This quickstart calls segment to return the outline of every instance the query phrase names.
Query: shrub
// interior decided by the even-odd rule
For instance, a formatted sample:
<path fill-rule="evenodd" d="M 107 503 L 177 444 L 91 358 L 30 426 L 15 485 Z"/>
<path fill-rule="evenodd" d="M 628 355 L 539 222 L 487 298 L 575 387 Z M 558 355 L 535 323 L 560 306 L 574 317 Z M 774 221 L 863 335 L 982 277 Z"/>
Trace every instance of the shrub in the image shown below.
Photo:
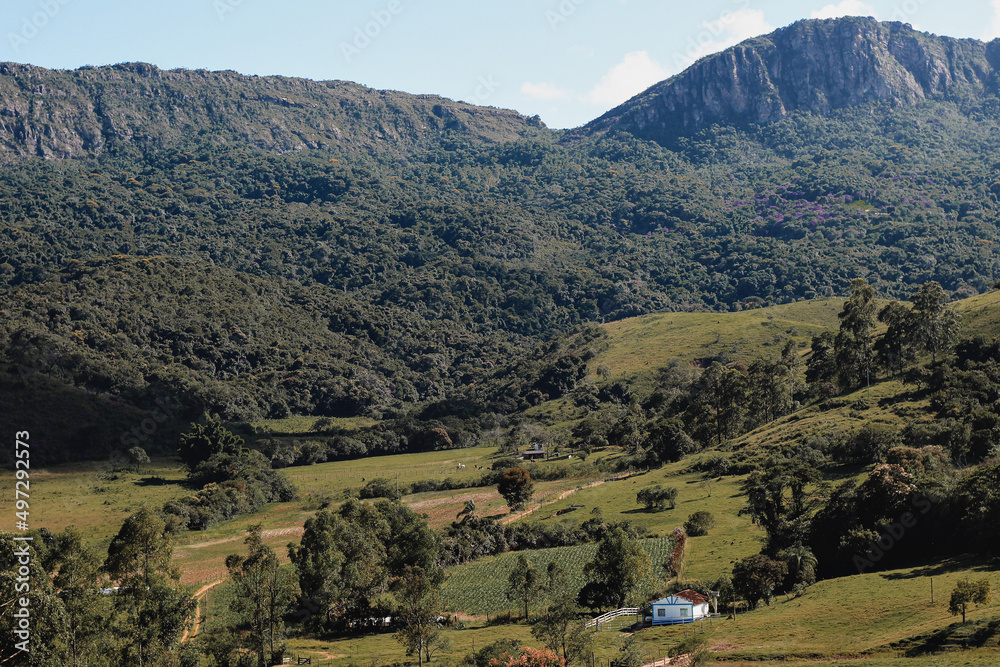
<path fill-rule="evenodd" d="M 513 467 L 517 467 L 519 463 L 515 458 L 505 457 L 496 460 L 492 463 L 491 468 L 494 471 L 505 471 Z"/>
<path fill-rule="evenodd" d="M 689 466 L 688 471 L 693 472 L 702 472 L 714 477 L 719 477 L 727 475 L 733 472 L 731 463 L 729 457 L 718 453 L 714 453 L 704 458 L 700 458 Z"/>
<path fill-rule="evenodd" d="M 684 525 L 685 531 L 688 535 L 693 537 L 706 535 L 715 525 L 715 520 L 713 515 L 707 511 L 698 511 L 690 515 Z"/>
<path fill-rule="evenodd" d="M 396 498 L 396 493 L 395 482 L 386 478 L 376 478 L 367 482 L 363 488 L 359 491 L 359 497 L 363 499 L 380 498 Z"/>
<path fill-rule="evenodd" d="M 879 463 L 884 461 L 887 451 L 900 444 L 899 435 L 895 429 L 882 426 L 865 426 L 842 442 L 835 446 L 831 453 L 834 459 L 843 462 L 866 463 Z"/>
<path fill-rule="evenodd" d="M 676 500 L 678 492 L 675 487 L 662 488 L 660 484 L 640 490 L 636 496 L 637 502 L 644 505 L 648 511 L 660 511 L 668 508 L 673 509 L 676 505 Z"/>

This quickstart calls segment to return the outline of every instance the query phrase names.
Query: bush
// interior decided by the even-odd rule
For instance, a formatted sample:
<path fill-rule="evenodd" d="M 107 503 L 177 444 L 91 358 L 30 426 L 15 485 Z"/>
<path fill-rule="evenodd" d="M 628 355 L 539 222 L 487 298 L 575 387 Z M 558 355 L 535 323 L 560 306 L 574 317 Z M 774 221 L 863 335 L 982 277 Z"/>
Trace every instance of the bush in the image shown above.
<path fill-rule="evenodd" d="M 714 515 L 707 511 L 698 511 L 690 515 L 684 525 L 685 532 L 690 536 L 693 537 L 706 535 L 715 525 Z"/>
<path fill-rule="evenodd" d="M 887 452 L 892 448 L 901 444 L 898 432 L 894 429 L 883 426 L 865 426 L 856 433 L 834 446 L 831 454 L 834 459 L 841 462 L 862 463 L 879 463 L 884 461 Z"/>
<path fill-rule="evenodd" d="M 494 471 L 505 471 L 511 468 L 519 466 L 519 461 L 513 458 L 505 457 L 496 460 L 492 463 L 491 468 Z"/>
<path fill-rule="evenodd" d="M 393 481 L 386 478 L 376 478 L 367 482 L 364 487 L 360 490 L 359 495 L 360 499 L 383 498 L 396 498 L 396 487 Z"/>
<path fill-rule="evenodd" d="M 676 500 L 678 492 L 675 487 L 662 488 L 660 484 L 640 490 L 636 496 L 637 502 L 644 505 L 648 511 L 660 511 L 668 508 L 672 509 L 676 507 Z"/>
<path fill-rule="evenodd" d="M 519 641 L 511 639 L 502 639 L 483 648 L 474 654 L 468 662 L 477 667 L 491 667 L 495 661 L 499 661 L 506 655 L 514 656 L 519 654 L 521 646 Z"/>
<path fill-rule="evenodd" d="M 733 474 L 732 466 L 729 457 L 718 453 L 714 453 L 704 458 L 700 458 L 690 465 L 687 470 L 689 472 L 702 472 L 714 477 L 721 477 L 729 474 Z"/>
<path fill-rule="evenodd" d="M 668 655 L 673 658 L 679 658 L 682 656 L 688 656 L 686 664 L 690 667 L 699 667 L 710 664 L 712 660 L 711 652 L 708 649 L 708 640 L 704 635 L 692 634 L 682 639 L 680 643 L 668 651 Z"/>
<path fill-rule="evenodd" d="M 204 486 L 194 495 L 166 503 L 163 508 L 164 513 L 173 516 L 168 520 L 173 530 L 185 528 L 193 530 L 205 529 L 214 523 L 257 511 L 269 502 L 285 502 L 293 499 L 297 492 L 286 476 L 270 467 L 270 463 L 264 455 L 254 450 L 242 450 L 237 453 L 220 452 L 197 464 L 190 474 L 190 480 Z"/>

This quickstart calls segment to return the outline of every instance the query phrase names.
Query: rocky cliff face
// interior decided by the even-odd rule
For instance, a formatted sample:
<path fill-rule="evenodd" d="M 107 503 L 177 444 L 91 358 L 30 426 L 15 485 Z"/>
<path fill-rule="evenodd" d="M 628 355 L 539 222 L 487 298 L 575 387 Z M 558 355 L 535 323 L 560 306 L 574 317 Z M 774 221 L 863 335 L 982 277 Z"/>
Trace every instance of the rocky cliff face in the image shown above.
<path fill-rule="evenodd" d="M 714 124 L 746 125 L 774 123 L 796 110 L 824 114 L 836 109 L 869 103 L 912 104 L 926 99 L 971 102 L 996 93 L 1000 54 L 1000 39 L 987 44 L 970 38 L 962 40 L 919 33 L 906 24 L 854 17 L 841 19 L 801 21 L 762 37 L 751 39 L 699 61 L 682 73 L 655 86 L 582 128 L 586 133 L 618 129 L 664 143 Z"/>
<path fill-rule="evenodd" d="M 192 138 L 221 144 L 248 145 L 280 152 L 333 146 L 400 155 L 445 139 L 494 142 L 546 135 L 539 121 L 508 110 L 480 107 L 434 96 L 375 90 L 347 82 L 247 76 L 232 72 L 165 70 L 141 62 L 64 71 L 0 62 L 0 163 L 31 155 L 53 158 L 92 157 L 109 151 L 142 152 L 187 145 Z M 655 86 L 579 130 L 586 134 L 620 129 L 664 144 L 713 124 L 747 125 L 773 123 L 796 111 L 820 113 L 873 101 L 908 105 L 926 99 L 972 102 L 997 93 L 1000 68 L 1000 39 L 987 43 L 922 34 L 902 23 L 880 23 L 870 18 L 802 21 L 700 60 L 682 73 Z"/>
<path fill-rule="evenodd" d="M 349 150 L 403 153 L 446 136 L 461 136 L 468 140 L 503 141 L 537 133 L 542 124 L 512 111 L 475 106 L 434 96 L 374 90 L 357 84 L 333 81 L 321 82 L 294 78 L 244 76 L 237 73 L 181 70 L 164 71 L 152 65 L 137 63 L 63 71 L 3 62 L 0 66 L 0 163 L 28 155 L 59 158 L 96 156 L 109 150 L 146 151 L 182 146 L 193 137 L 223 144 L 245 144 L 279 152 L 336 145 Z"/>

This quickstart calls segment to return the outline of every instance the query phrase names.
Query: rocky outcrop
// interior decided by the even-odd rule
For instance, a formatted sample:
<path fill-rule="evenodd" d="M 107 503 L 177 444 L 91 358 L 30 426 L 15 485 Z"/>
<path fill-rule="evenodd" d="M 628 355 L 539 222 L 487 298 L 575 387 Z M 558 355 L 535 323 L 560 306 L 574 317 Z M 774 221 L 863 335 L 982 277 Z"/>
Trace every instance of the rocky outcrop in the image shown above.
<path fill-rule="evenodd" d="M 660 83 L 582 128 L 588 133 L 619 129 L 665 144 L 714 124 L 741 125 L 774 123 L 799 110 L 823 115 L 833 110 L 875 102 L 904 105 L 930 99 L 970 103 L 996 93 L 996 75 L 1000 59 L 1000 39 L 988 44 L 976 40 L 941 37 L 913 30 L 909 25 L 896 22 L 881 23 L 869 18 L 850 18 L 801 21 L 767 35 L 748 40 L 719 53 L 705 57 L 677 76 Z"/>
<path fill-rule="evenodd" d="M 250 145 L 279 152 L 336 146 L 345 149 L 401 154 L 429 145 L 446 135 L 490 142 L 506 141 L 541 132 L 538 122 L 513 111 L 475 106 L 434 96 L 375 90 L 349 82 L 246 76 L 231 71 L 165 70 L 141 62 L 70 70 L 52 70 L 26 65 L 0 62 L 0 163 L 32 154 L 55 159 L 96 156 L 109 151 L 142 152 L 188 145 L 193 137 L 210 143 Z"/>

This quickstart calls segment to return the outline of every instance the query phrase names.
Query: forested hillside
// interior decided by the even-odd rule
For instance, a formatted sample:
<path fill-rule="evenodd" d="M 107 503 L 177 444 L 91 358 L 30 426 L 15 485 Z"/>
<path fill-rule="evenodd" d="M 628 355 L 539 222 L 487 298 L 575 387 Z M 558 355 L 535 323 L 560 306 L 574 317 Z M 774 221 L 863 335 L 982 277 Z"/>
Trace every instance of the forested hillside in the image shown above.
<path fill-rule="evenodd" d="M 50 378 L 27 389 L 41 394 L 69 387 L 92 405 L 113 394 L 142 409 L 167 395 L 179 403 L 183 420 L 211 414 L 238 421 L 293 414 L 378 416 L 449 398 L 457 388 L 486 382 L 485 393 L 545 388 L 510 381 L 509 360 L 577 327 L 658 311 L 735 310 L 846 293 L 851 278 L 863 275 L 881 297 L 903 298 L 923 282 L 938 281 L 953 299 L 988 290 L 1000 276 L 996 250 L 1000 161 L 1000 108 L 988 84 L 964 88 L 962 95 L 851 99 L 843 109 L 791 108 L 774 122 L 693 130 L 666 147 L 629 134 L 629 126 L 561 134 L 515 113 L 346 84 L 182 71 L 132 64 L 66 72 L 10 64 L 0 72 L 0 113 L 7 164 L 0 175 L 0 311 L 0 336 L 11 393 L 21 396 L 24 376 Z M 819 23 L 814 47 L 852 49 Z M 951 49 L 942 38 L 913 33 L 920 44 Z M 526 405 L 520 396 L 491 405 L 502 412 Z M 80 434 L 68 421 L 62 440 Z"/>
<path fill-rule="evenodd" d="M 996 665 L 1000 624 L 989 605 L 1000 539 L 1000 104 L 997 82 L 1000 41 L 957 40 L 916 32 L 907 25 L 851 18 L 798 23 L 715 54 L 581 129 L 557 132 L 520 113 L 353 84 L 158 68 L 141 62 L 57 72 L 8 62 L 0 72 L 0 422 L 18 441 L 0 453 L 18 536 L 0 531 L 0 583 L 8 592 L 0 616 L 15 632 L 0 642 L 2 656 L 14 655 L 19 632 L 32 634 L 31 665 L 261 665 L 314 659 L 336 665 L 451 665 L 602 664 L 637 667 L 668 655 L 691 662 L 854 661 L 889 666 Z M 674 593 L 716 596 L 722 615 L 697 627 L 642 627 L 655 599 Z M 639 621 L 625 634 L 587 626 L 594 614 L 616 609 Z"/>

